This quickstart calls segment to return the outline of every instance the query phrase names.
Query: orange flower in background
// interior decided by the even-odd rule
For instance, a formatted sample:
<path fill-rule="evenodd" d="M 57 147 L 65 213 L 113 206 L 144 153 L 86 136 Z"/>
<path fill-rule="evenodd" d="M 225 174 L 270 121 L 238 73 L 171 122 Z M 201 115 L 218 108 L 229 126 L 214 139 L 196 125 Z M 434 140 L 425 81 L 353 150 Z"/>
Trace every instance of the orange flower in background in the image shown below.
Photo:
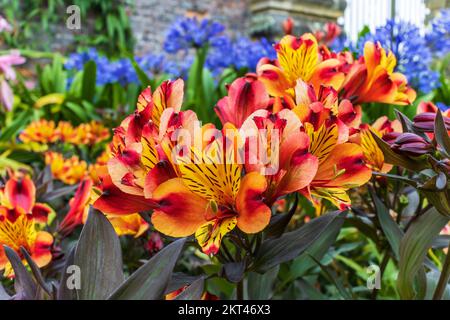
<path fill-rule="evenodd" d="M 36 189 L 34 184 L 30 177 L 22 174 L 16 173 L 9 178 L 4 187 L 0 189 L 0 207 L 3 213 L 13 222 L 21 215 L 27 214 L 31 215 L 36 222 L 44 224 L 48 222 L 49 216 L 54 214 L 52 209 L 46 204 L 35 202 L 36 193 Z"/>
<path fill-rule="evenodd" d="M 25 143 L 35 142 L 45 144 L 50 144 L 55 142 L 59 139 L 56 129 L 54 121 L 49 121 L 42 119 L 43 120 L 36 121 L 27 126 L 21 134 L 20 132 L 19 138 Z"/>
<path fill-rule="evenodd" d="M 108 220 L 110 221 L 114 228 L 118 236 L 130 235 L 136 238 L 140 236 L 149 229 L 149 224 L 137 213 L 133 214 L 127 215 L 107 215 Z"/>
<path fill-rule="evenodd" d="M 387 103 L 399 105 L 407 105 L 412 103 L 416 97 L 416 92 L 408 86 L 406 77 L 402 74 L 394 71 L 396 64 L 396 56 L 390 51 L 386 52 L 379 43 L 366 42 L 364 48 L 364 56 L 352 65 L 340 90 L 340 94 L 345 98 L 350 99 L 354 104 L 358 104 L 368 102 L 374 102 Z"/>
<path fill-rule="evenodd" d="M 79 159 L 76 155 L 66 159 L 62 154 L 55 152 L 50 151 L 45 153 L 45 164 L 50 166 L 51 171 L 54 177 L 59 180 L 67 184 L 76 184 L 87 175 L 88 171 L 88 166 L 86 162 Z"/>
<path fill-rule="evenodd" d="M 24 247 L 31 256 L 34 262 L 40 267 L 47 265 L 52 260 L 51 247 L 54 238 L 47 232 L 39 230 L 41 225 L 47 222 L 49 215 L 53 211 L 46 204 L 35 203 L 35 186 L 31 179 L 27 176 L 18 175 L 12 177 L 6 182 L 5 187 L 0 191 L 0 270 L 5 270 L 4 275 L 11 278 L 14 274 L 11 265 L 4 252 L 3 245 L 10 247 L 21 257 L 20 247 Z M 25 259 L 22 263 L 26 264 Z"/>
<path fill-rule="evenodd" d="M 60 121 L 56 129 L 56 134 L 59 140 L 63 142 L 67 142 L 72 143 L 76 138 L 77 134 L 75 129 L 71 124 L 70 122 L 64 121 Z"/>
<path fill-rule="evenodd" d="M 91 191 L 93 184 L 92 180 L 89 178 L 84 178 L 80 183 L 77 189 L 73 198 L 69 202 L 69 211 L 61 222 L 58 226 L 57 232 L 62 235 L 66 236 L 72 232 L 75 227 L 84 223 L 87 218 L 88 211 L 89 207 L 88 205 L 90 201 Z"/>
<path fill-rule="evenodd" d="M 264 83 L 269 94 L 275 97 L 294 97 L 293 89 L 298 79 L 311 84 L 317 89 L 322 85 L 330 86 L 336 89 L 341 87 L 344 80 L 345 75 L 337 69 L 342 63 L 337 59 L 321 60 L 318 44 L 316 39 L 311 33 L 306 33 L 299 38 L 289 35 L 284 36 L 279 43 L 275 45 L 278 59 L 272 62 L 264 58 L 258 63 L 257 70 L 258 78 Z"/>
<path fill-rule="evenodd" d="M 93 145 L 103 141 L 109 139 L 110 136 L 109 129 L 105 127 L 101 123 L 94 121 L 89 122 L 91 123 L 84 123 L 79 125 L 75 130 L 76 134 L 73 139 L 69 141 L 74 144 L 78 144 Z"/>

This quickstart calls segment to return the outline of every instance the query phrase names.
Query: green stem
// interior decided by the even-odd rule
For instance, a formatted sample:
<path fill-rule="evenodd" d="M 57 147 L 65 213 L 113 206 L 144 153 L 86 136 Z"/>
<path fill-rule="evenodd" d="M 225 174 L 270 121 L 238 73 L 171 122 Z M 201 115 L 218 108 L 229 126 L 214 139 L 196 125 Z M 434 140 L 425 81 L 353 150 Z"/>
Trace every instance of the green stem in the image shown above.
<path fill-rule="evenodd" d="M 450 276 L 450 241 L 449 244 L 448 249 L 446 257 L 437 286 L 433 296 L 433 300 L 441 300 L 447 286 Z"/>

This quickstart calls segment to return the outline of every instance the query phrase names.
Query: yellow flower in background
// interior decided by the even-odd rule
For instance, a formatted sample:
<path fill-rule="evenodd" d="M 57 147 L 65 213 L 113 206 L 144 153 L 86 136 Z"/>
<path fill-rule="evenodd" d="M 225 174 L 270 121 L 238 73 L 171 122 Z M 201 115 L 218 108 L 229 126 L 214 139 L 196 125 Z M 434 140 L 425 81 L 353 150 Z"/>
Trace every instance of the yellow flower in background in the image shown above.
<path fill-rule="evenodd" d="M 60 121 L 56 129 L 56 133 L 59 140 L 63 142 L 69 142 L 69 143 L 75 139 L 76 139 L 77 133 L 75 129 L 70 122 L 64 121 Z"/>
<path fill-rule="evenodd" d="M 50 151 L 45 154 L 45 161 L 46 165 L 49 165 L 52 173 L 55 178 L 58 179 L 67 184 L 73 184 L 77 183 L 87 175 L 88 171 L 88 166 L 86 162 L 82 160 L 80 160 L 77 156 L 73 156 L 70 158 L 65 159 L 63 155 L 59 153 Z"/>
<path fill-rule="evenodd" d="M 28 126 L 25 129 L 19 136 L 20 140 L 26 143 L 36 142 L 44 144 L 48 144 L 56 142 L 59 138 L 56 131 L 56 127 L 54 121 L 48 121 L 44 119 L 37 121 L 33 122 Z"/>
<path fill-rule="evenodd" d="M 90 123 L 84 123 L 79 125 L 76 129 L 76 137 L 70 142 L 74 144 L 80 144 L 93 145 L 102 141 L 109 139 L 110 135 L 108 128 L 107 128 L 100 123 L 95 121 L 91 121 Z"/>
<path fill-rule="evenodd" d="M 60 142 L 64 143 L 93 145 L 103 141 L 109 139 L 110 135 L 109 130 L 100 123 L 92 120 L 90 123 L 84 123 L 74 128 L 71 123 L 66 121 L 60 121 L 56 126 L 54 122 L 43 119 L 38 121 L 35 121 L 28 125 L 20 135 L 20 139 L 25 143 L 35 142 L 38 143 L 47 144 Z"/>
<path fill-rule="evenodd" d="M 110 221 L 114 228 L 118 236 L 131 235 L 137 238 L 143 234 L 149 228 L 149 224 L 137 213 L 133 214 L 127 215 L 107 215 L 108 220 Z"/>

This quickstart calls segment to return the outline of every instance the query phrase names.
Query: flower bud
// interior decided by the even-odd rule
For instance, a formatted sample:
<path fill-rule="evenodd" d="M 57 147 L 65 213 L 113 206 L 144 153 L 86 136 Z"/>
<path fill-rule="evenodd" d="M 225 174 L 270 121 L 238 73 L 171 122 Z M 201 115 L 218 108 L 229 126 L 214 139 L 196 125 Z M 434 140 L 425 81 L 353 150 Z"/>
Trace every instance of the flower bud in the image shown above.
<path fill-rule="evenodd" d="M 415 128 L 420 131 L 425 132 L 434 132 L 434 126 L 436 113 L 430 112 L 425 112 L 415 116 L 413 120 L 414 124 L 414 128 Z M 447 129 L 448 130 L 450 130 L 450 118 L 446 117 L 444 117 L 444 122 Z"/>
<path fill-rule="evenodd" d="M 391 146 L 391 148 L 397 152 L 406 154 L 412 156 L 420 156 L 429 152 L 432 150 L 433 146 L 421 137 L 413 133 L 404 133 L 399 135 Z"/>

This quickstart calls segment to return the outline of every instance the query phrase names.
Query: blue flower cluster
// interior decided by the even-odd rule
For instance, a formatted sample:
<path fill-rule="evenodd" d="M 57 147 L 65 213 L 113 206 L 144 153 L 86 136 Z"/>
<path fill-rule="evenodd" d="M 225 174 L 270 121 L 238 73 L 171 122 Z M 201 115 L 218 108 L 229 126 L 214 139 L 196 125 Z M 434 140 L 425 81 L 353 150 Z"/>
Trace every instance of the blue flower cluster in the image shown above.
<path fill-rule="evenodd" d="M 104 85 L 110 83 L 119 83 L 123 85 L 134 83 L 138 83 L 138 77 L 130 60 L 126 58 L 122 58 L 117 60 L 110 60 L 105 56 L 100 55 L 95 48 L 91 48 L 86 51 L 78 53 L 74 53 L 70 54 L 65 64 L 65 68 L 68 70 L 83 70 L 84 64 L 91 60 L 96 63 L 97 71 L 96 75 L 98 85 Z M 144 56 L 135 58 L 140 68 L 146 72 L 149 77 L 153 77 L 155 74 L 166 73 L 174 75 L 180 75 L 182 71 L 182 67 L 172 62 L 166 62 L 163 55 L 148 54 Z"/>
<path fill-rule="evenodd" d="M 419 28 L 413 24 L 399 21 L 389 20 L 385 25 L 377 28 L 374 33 L 368 33 L 359 39 L 356 45 L 357 51 L 363 55 L 364 45 L 365 41 L 380 42 L 384 49 L 390 50 L 394 53 L 397 59 L 396 71 L 403 73 L 407 78 L 412 87 L 421 91 L 426 94 L 439 86 L 439 77 L 438 73 L 430 69 L 433 58 L 432 50 L 428 47 L 425 37 L 421 35 Z"/>
<path fill-rule="evenodd" d="M 431 28 L 426 36 L 428 46 L 432 49 L 434 54 L 439 57 L 445 56 L 446 54 L 450 53 L 450 8 L 446 9 L 442 9 L 439 13 L 430 23 Z"/>
<path fill-rule="evenodd" d="M 249 71 L 255 71 L 258 61 L 263 57 L 268 57 L 272 59 L 276 58 L 276 52 L 272 44 L 265 38 L 253 41 L 247 37 L 237 37 L 235 40 L 227 36 L 222 36 L 211 39 L 211 47 L 206 60 L 206 67 L 211 70 L 214 75 L 220 74 L 225 68 L 233 67 L 236 69 L 245 69 Z"/>
<path fill-rule="evenodd" d="M 167 32 L 164 44 L 164 50 L 169 53 L 176 53 L 182 50 L 186 51 L 193 47 L 199 48 L 210 42 L 215 37 L 222 33 L 226 28 L 221 24 L 207 19 L 199 20 L 195 17 L 192 18 L 184 17 L 176 20 L 172 25 Z"/>
<path fill-rule="evenodd" d="M 448 110 L 450 107 L 450 106 L 447 105 L 441 102 L 437 102 L 436 105 L 440 110 L 444 112 Z"/>

